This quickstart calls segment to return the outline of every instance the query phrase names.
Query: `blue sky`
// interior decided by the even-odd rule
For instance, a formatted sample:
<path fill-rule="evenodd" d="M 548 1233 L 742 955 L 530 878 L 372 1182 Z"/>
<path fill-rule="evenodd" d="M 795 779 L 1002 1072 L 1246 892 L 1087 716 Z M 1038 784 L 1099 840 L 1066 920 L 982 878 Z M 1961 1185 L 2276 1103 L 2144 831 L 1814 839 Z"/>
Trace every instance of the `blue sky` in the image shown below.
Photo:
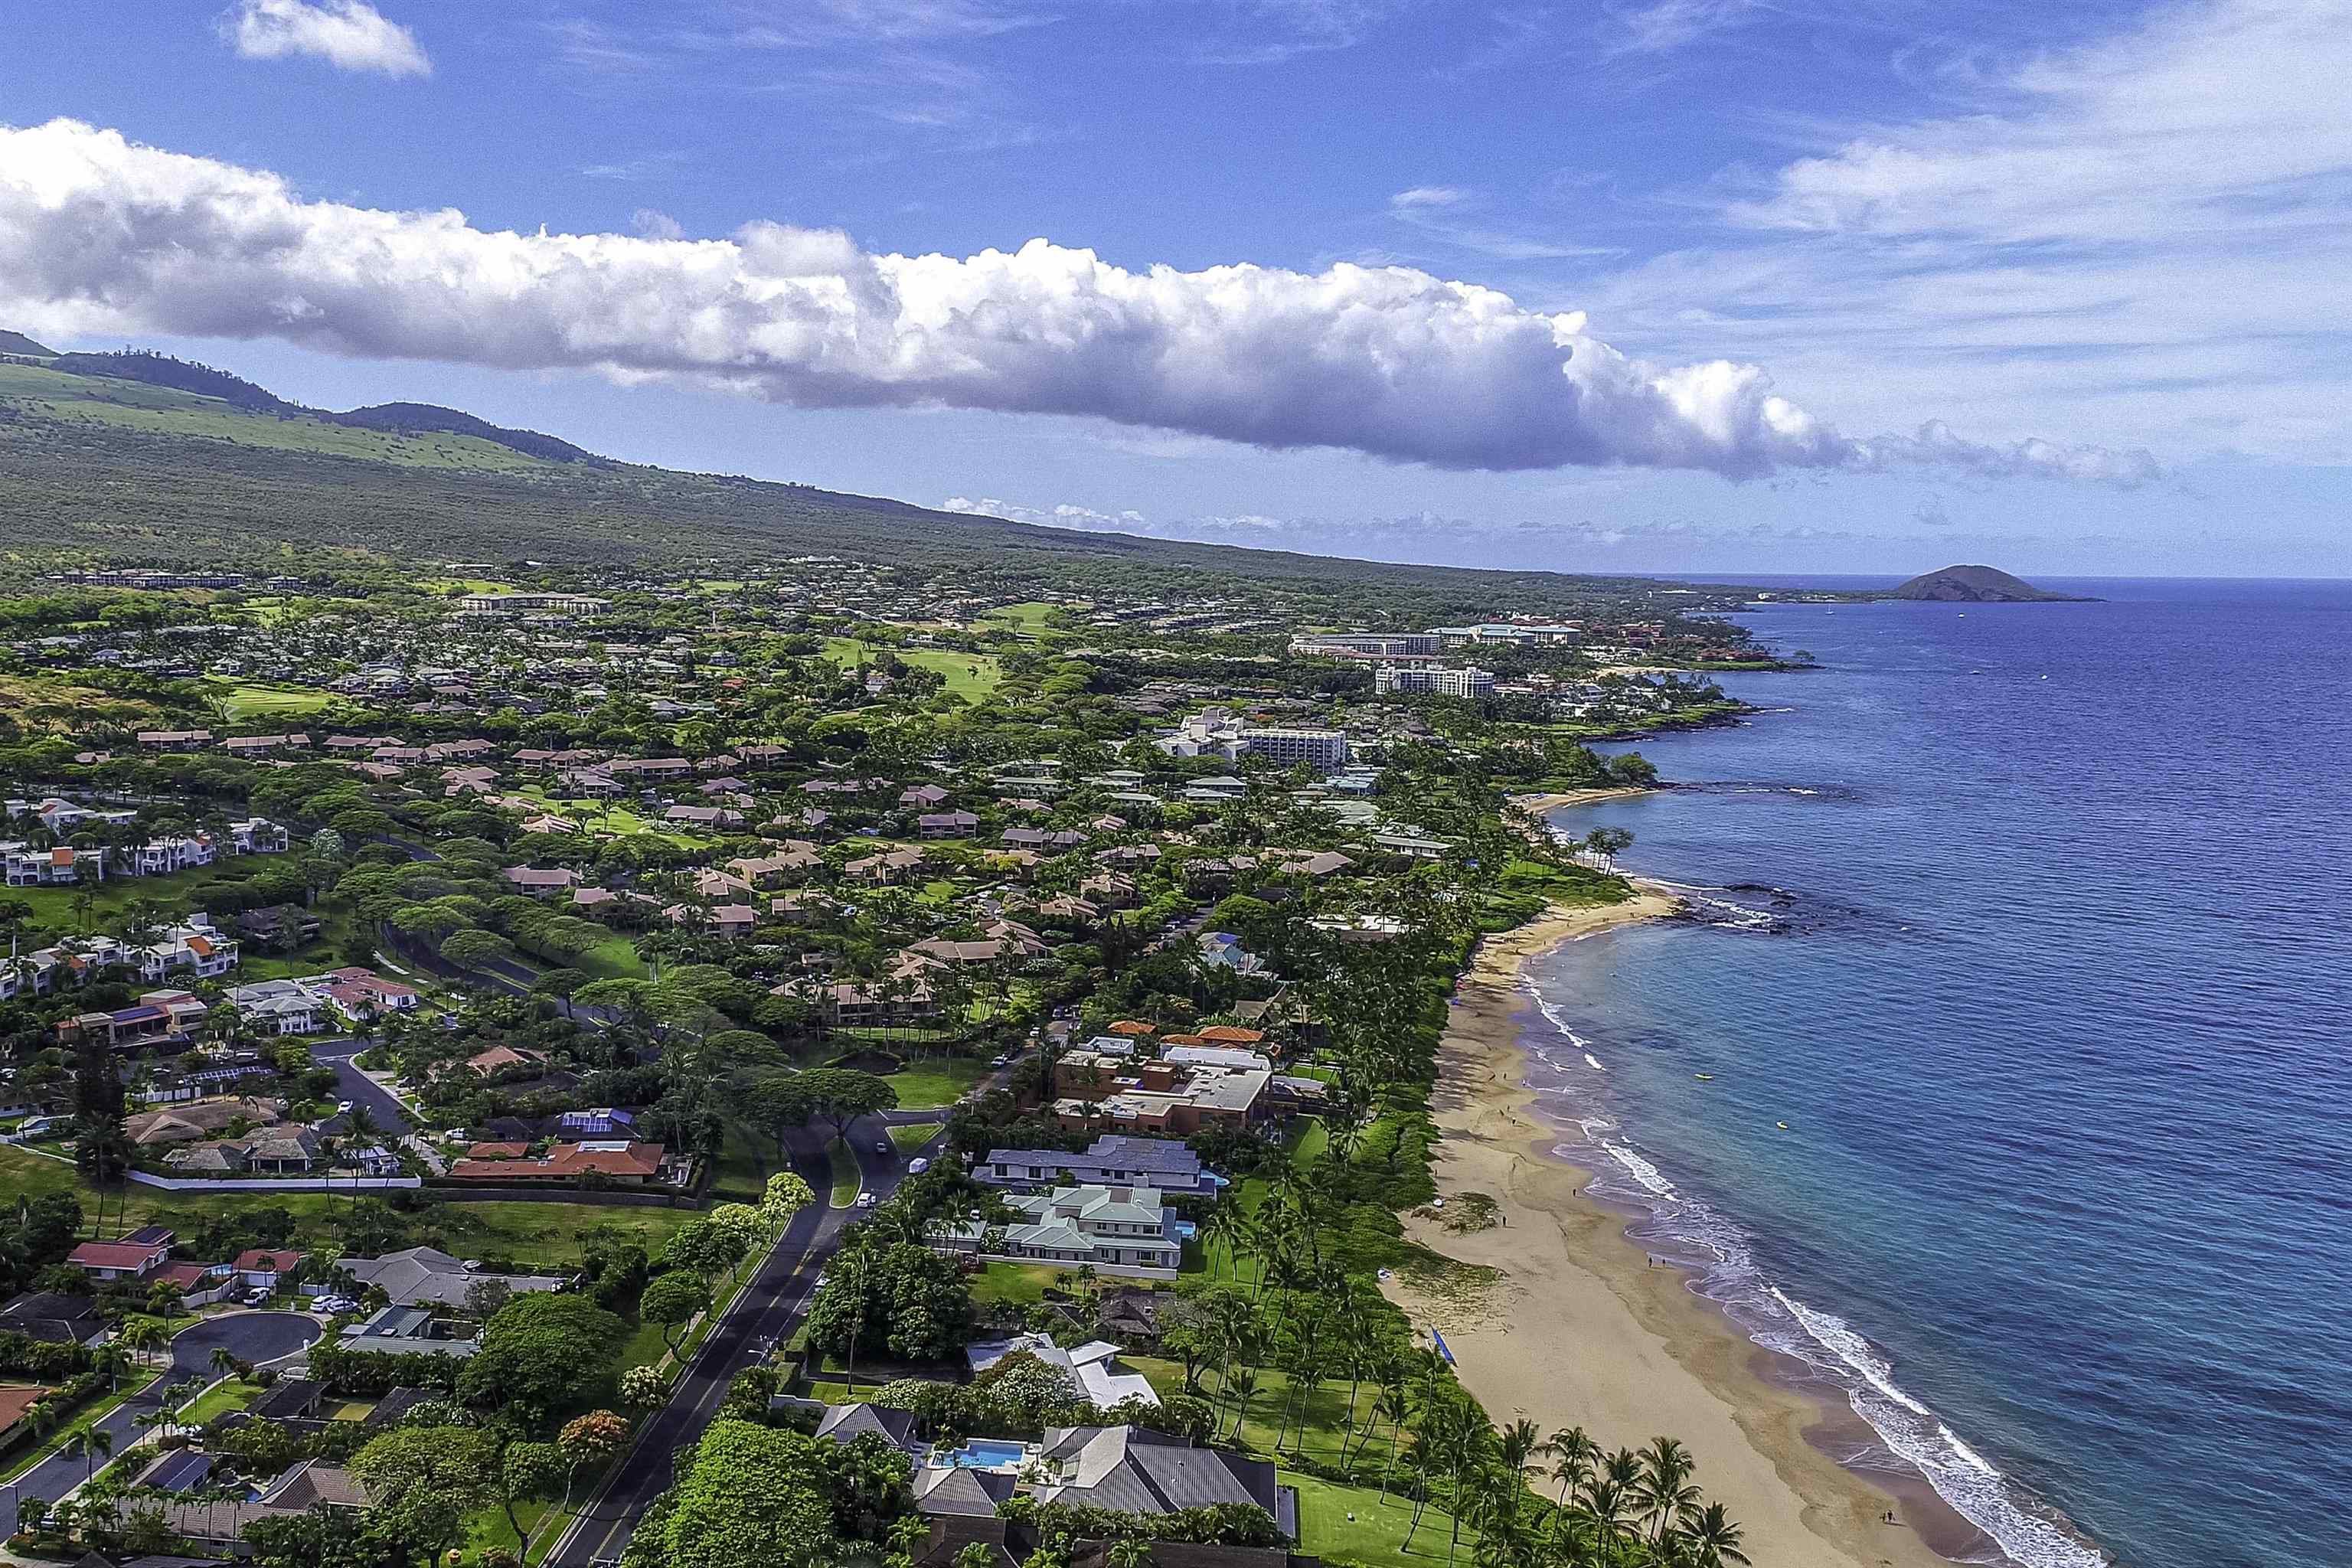
<path fill-rule="evenodd" d="M 83 344 L 159 342 L 322 405 L 404 398 L 446 402 L 633 459 L 787 479 L 1025 519 L 1394 558 L 1580 569 L 1910 571 L 1966 558 L 2047 573 L 2352 574 L 2347 405 L 2352 3 L 2250 0 L 2167 6 L 1635 0 L 1593 5 L 1349 0 L 239 0 L 233 5 L 10 7 L 1 24 L 0 321 Z"/>

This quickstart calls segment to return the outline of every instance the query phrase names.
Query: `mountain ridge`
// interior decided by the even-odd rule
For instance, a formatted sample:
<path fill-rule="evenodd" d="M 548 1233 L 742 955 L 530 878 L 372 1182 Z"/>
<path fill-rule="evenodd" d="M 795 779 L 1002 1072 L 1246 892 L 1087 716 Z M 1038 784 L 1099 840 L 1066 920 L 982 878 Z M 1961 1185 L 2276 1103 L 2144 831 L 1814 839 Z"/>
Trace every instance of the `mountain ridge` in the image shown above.
<path fill-rule="evenodd" d="M 473 416 L 457 414 L 425 434 L 366 428 L 365 409 L 332 424 L 226 372 L 138 354 L 143 380 L 56 372 L 24 359 L 0 362 L 0 542 L 72 549 L 92 558 L 247 566 L 257 559 L 352 549 L 406 559 L 541 561 L 572 565 L 623 565 L 634 562 L 780 560 L 834 553 L 884 564 L 941 564 L 1058 590 L 1155 595 L 1171 586 L 1170 574 L 1198 573 L 1307 595 L 1341 584 L 1385 588 L 1415 616 L 1458 620 L 1507 605 L 1570 614 L 1604 603 L 1653 605 L 1658 584 L 1635 575 L 1395 563 L 1024 523 L 781 481 L 677 471 L 609 459 L 557 462 L 467 435 Z M 1720 593 L 1727 605 L 1748 592 L 1677 582 L 1676 593 Z M 218 392 L 158 384 L 184 381 Z"/>
<path fill-rule="evenodd" d="M 100 379 L 130 381 L 218 399 L 228 405 L 254 413 L 315 419 L 321 423 L 411 435 L 436 433 L 469 436 L 546 462 L 608 464 L 614 461 L 562 439 L 535 431 L 500 426 L 462 411 L 434 405 L 400 401 L 338 412 L 313 408 L 284 399 L 258 384 L 225 370 L 150 351 L 126 348 L 121 351 L 77 352 L 56 355 L 47 368 L 63 374 Z"/>

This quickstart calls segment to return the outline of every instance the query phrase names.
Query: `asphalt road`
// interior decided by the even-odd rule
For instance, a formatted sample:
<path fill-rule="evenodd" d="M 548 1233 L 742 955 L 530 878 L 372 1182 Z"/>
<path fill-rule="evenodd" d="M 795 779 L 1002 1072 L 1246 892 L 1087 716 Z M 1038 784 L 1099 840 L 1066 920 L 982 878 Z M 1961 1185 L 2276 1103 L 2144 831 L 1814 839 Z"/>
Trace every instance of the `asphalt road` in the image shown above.
<path fill-rule="evenodd" d="M 619 1556 L 644 1510 L 671 1483 L 673 1453 L 699 1435 L 719 1409 L 734 1374 L 765 1358 L 765 1346 L 783 1344 L 795 1331 L 843 1230 L 861 1211 L 829 1209 L 822 1202 L 832 1183 L 822 1134 L 810 1131 L 793 1138 L 793 1165 L 820 1200 L 794 1219 L 675 1384 L 671 1400 L 641 1427 L 635 1444 L 606 1485 L 543 1559 L 544 1568 L 578 1568 Z M 885 1200 L 906 1178 L 905 1163 L 889 1145 L 888 1123 L 878 1116 L 851 1122 L 846 1139 L 859 1164 L 864 1189 Z M 921 1152 L 937 1155 L 939 1139 Z"/>
<path fill-rule="evenodd" d="M 368 1107 L 379 1129 L 389 1135 L 406 1131 L 412 1123 L 397 1097 L 356 1068 L 351 1058 L 367 1049 L 367 1044 L 354 1039 L 343 1038 L 315 1044 L 310 1051 L 315 1063 L 334 1069 L 339 1082 L 338 1098 Z"/>
<path fill-rule="evenodd" d="M 172 1342 L 173 1364 L 166 1377 L 126 1401 L 95 1426 L 111 1436 L 116 1454 L 129 1449 L 142 1434 L 135 1420 L 163 1405 L 163 1390 L 173 1383 L 190 1379 L 201 1388 L 218 1377 L 210 1362 L 215 1348 L 226 1347 L 240 1360 L 265 1364 L 296 1353 L 315 1342 L 322 1331 L 317 1321 L 299 1313 L 252 1311 L 205 1319 L 183 1331 Z M 56 1500 L 84 1481 L 90 1468 L 84 1459 L 52 1457 L 18 1479 L 19 1497 Z"/>

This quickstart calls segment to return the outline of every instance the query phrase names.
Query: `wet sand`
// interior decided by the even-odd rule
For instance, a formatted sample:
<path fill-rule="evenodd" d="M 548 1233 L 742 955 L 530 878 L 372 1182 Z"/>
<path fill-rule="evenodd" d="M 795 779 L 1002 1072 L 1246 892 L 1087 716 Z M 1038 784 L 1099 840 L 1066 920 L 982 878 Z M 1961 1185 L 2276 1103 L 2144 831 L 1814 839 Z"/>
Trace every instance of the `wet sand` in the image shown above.
<path fill-rule="evenodd" d="M 1685 1271 L 1653 1258 L 1623 1233 L 1630 1215 L 1581 1194 L 1591 1175 L 1548 1152 L 1560 1140 L 1531 1114 L 1519 1031 L 1534 1010 L 1517 981 L 1526 957 L 1610 926 L 1671 914 L 1678 905 L 1665 888 L 1637 881 L 1637 898 L 1617 906 L 1560 910 L 1487 942 L 1462 983 L 1443 1046 L 1433 1113 L 1443 1135 L 1434 1169 L 1441 1193 L 1485 1192 L 1499 1204 L 1501 1226 L 1459 1236 L 1427 1217 L 1408 1216 L 1410 1234 L 1441 1253 L 1498 1271 L 1495 1284 L 1468 1290 L 1398 1277 L 1383 1286 L 1420 1325 L 1444 1331 L 1463 1380 L 1498 1424 L 1530 1416 L 1545 1433 L 1580 1424 L 1603 1448 L 1636 1447 L 1661 1435 L 1679 1438 L 1697 1459 L 1696 1480 L 1744 1527 L 1746 1553 L 1759 1568 L 1933 1568 L 1990 1544 L 1916 1477 L 1863 1478 L 1831 1457 L 1861 1449 L 1874 1437 L 1835 1389 L 1808 1390 L 1793 1381 L 1801 1369 L 1758 1347 L 1717 1310 L 1689 1290 Z"/>

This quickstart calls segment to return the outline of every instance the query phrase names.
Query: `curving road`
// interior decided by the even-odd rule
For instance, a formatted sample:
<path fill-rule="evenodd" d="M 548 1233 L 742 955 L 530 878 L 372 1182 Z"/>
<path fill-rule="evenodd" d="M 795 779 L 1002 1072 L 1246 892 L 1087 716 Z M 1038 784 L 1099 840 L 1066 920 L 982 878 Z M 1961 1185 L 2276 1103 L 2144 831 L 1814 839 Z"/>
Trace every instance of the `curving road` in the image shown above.
<path fill-rule="evenodd" d="M 765 1359 L 768 1348 L 785 1342 L 794 1331 L 844 1230 L 860 1211 L 830 1209 L 823 1202 L 832 1181 L 822 1134 L 807 1129 L 793 1136 L 793 1165 L 820 1199 L 795 1217 L 674 1385 L 671 1400 L 645 1423 L 621 1465 L 543 1559 L 542 1568 L 580 1568 L 618 1558 L 642 1512 L 671 1481 L 674 1450 L 694 1439 L 716 1415 L 736 1373 Z M 895 1152 L 880 1152 L 889 1137 L 887 1121 L 871 1116 L 850 1123 L 846 1139 L 858 1162 L 865 1190 L 887 1199 L 905 1178 L 905 1165 Z M 919 1152 L 936 1155 L 943 1141 L 936 1138 Z"/>
<path fill-rule="evenodd" d="M 215 1349 L 225 1348 L 240 1360 L 259 1364 L 278 1361 L 305 1350 L 320 1336 L 320 1323 L 307 1315 L 292 1312 L 247 1311 L 201 1320 L 172 1341 L 172 1364 L 168 1374 L 124 1403 L 94 1426 L 112 1437 L 117 1455 L 130 1448 L 144 1432 L 136 1424 L 137 1418 L 163 1405 L 163 1389 L 173 1382 L 193 1379 L 199 1387 L 211 1384 L 218 1376 L 210 1361 Z M 46 1459 L 16 1482 L 20 1496 L 54 1501 L 85 1481 L 89 1467 L 84 1459 L 59 1457 Z"/>

